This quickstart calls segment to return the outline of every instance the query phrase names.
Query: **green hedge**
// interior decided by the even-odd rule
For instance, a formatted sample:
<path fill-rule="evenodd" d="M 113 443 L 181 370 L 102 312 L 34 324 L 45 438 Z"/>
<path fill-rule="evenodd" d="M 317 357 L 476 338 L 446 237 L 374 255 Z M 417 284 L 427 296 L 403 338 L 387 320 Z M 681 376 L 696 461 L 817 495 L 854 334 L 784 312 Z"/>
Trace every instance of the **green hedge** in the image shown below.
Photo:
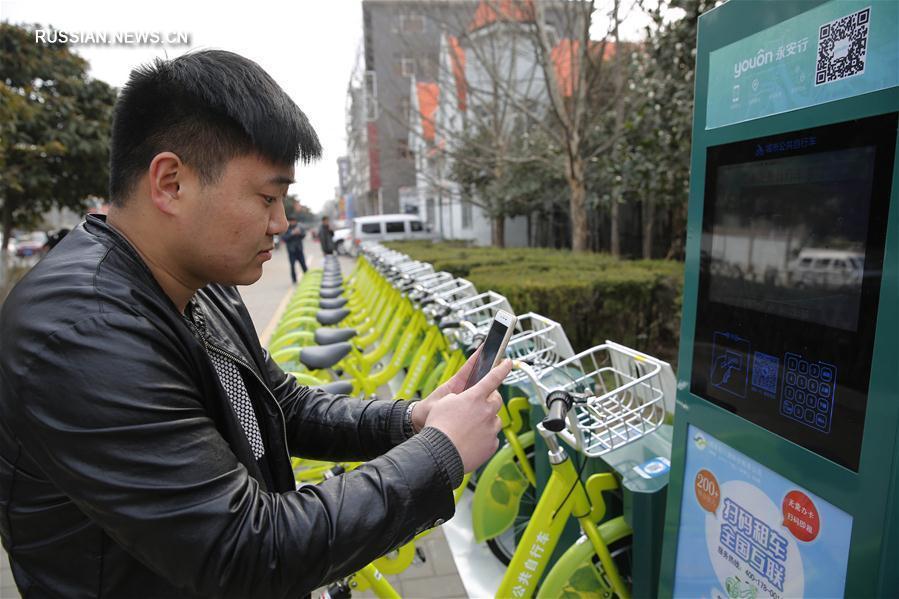
<path fill-rule="evenodd" d="M 505 296 L 518 314 L 532 311 L 561 322 L 576 352 L 610 339 L 673 362 L 676 358 L 680 323 L 683 274 L 683 265 L 678 262 L 655 260 L 620 261 L 606 254 L 574 253 L 569 251 L 532 248 L 515 248 L 469 247 L 459 243 L 397 242 L 388 245 L 417 259 L 431 263 L 436 270 L 445 270 L 457 276 L 469 279 L 480 291 L 493 290 Z"/>

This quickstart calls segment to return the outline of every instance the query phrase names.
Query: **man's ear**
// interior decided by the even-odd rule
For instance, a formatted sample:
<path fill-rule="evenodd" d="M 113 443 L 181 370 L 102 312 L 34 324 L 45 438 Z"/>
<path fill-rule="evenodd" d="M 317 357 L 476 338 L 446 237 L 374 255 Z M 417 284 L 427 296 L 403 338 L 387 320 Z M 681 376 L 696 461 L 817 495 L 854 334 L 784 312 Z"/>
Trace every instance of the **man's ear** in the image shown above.
<path fill-rule="evenodd" d="M 161 152 L 154 157 L 150 164 L 148 175 L 149 175 L 150 196 L 153 204 L 157 209 L 166 214 L 173 215 L 178 211 L 182 180 L 185 175 L 185 166 L 177 155 L 171 152 Z"/>

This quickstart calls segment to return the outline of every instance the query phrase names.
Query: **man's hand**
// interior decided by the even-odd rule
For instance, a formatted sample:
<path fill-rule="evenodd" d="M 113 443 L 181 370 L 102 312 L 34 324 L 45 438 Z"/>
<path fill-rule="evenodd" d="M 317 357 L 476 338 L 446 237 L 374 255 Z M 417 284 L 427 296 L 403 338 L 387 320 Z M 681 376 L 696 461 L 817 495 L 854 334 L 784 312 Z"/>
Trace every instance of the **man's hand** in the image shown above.
<path fill-rule="evenodd" d="M 425 399 L 415 403 L 412 415 L 413 430 L 417 433 L 425 426 L 431 407 L 442 398 L 451 393 L 458 393 L 462 392 L 469 376 L 475 365 L 477 358 L 481 351 L 481 345 L 468 359 L 456 373 L 456 374 L 436 389 Z"/>
<path fill-rule="evenodd" d="M 493 369 L 479 382 L 467 390 L 461 391 L 477 356 L 473 356 L 454 377 L 425 400 L 429 405 L 425 425 L 435 427 L 445 434 L 455 446 L 463 462 L 465 472 L 472 472 L 494 454 L 498 446 L 497 434 L 501 429 L 501 422 L 497 414 L 502 404 L 502 399 L 497 389 L 512 367 L 511 360 L 506 359 Z M 413 420 L 418 411 L 423 405 L 413 411 Z M 433 397 L 443 391 L 443 396 Z"/>

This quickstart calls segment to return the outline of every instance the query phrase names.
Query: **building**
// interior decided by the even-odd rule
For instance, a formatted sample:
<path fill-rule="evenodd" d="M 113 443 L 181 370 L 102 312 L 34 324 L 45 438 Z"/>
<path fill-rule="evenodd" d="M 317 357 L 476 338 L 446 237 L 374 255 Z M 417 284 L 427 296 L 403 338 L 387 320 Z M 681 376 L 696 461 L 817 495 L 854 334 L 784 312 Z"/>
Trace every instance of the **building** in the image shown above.
<path fill-rule="evenodd" d="M 410 119 L 409 145 L 415 155 L 416 179 L 420 211 L 443 238 L 468 240 L 480 245 L 491 245 L 501 238 L 505 246 L 523 246 L 529 243 L 529 220 L 526 216 L 498 219 L 490 216 L 505 211 L 502 197 L 469 199 L 451 177 L 454 161 L 466 159 L 461 144 L 465 133 L 488 131 L 487 142 L 498 154 L 528 127 L 528 120 L 544 118 L 549 106 L 546 79 L 538 59 L 539 51 L 534 34 L 534 11 L 531 3 L 508 0 L 481 1 L 460 36 L 445 31 L 441 39 L 437 85 L 414 81 L 410 90 L 414 109 Z M 571 40 L 560 35 L 573 29 L 566 19 L 571 14 L 547 5 L 547 33 L 553 49 L 552 59 L 563 94 L 570 95 L 570 72 Z"/>
<path fill-rule="evenodd" d="M 346 115 L 349 170 L 348 192 L 357 215 L 366 214 L 417 211 L 419 207 L 415 181 L 414 158 L 408 144 L 409 113 L 412 103 L 409 91 L 410 81 L 435 82 L 437 76 L 441 34 L 445 30 L 464 28 L 477 6 L 475 1 L 363 0 L 363 51 L 349 84 Z"/>
<path fill-rule="evenodd" d="M 418 212 L 443 239 L 466 239 L 485 246 L 501 235 L 506 246 L 528 245 L 529 227 L 526 216 L 493 220 L 487 200 L 468 201 L 450 175 L 456 150 L 464 133 L 486 125 L 500 136 L 513 137 L 526 116 L 496 94 L 497 73 L 505 73 L 502 86 L 529 110 L 532 117 L 545 115 L 548 99 L 546 85 L 533 35 L 534 12 L 531 0 L 483 0 L 476 2 L 456 2 L 397 0 L 363 0 L 364 53 L 351 79 L 347 97 L 348 181 L 346 194 L 356 215 L 397 212 Z M 565 52 L 559 49 L 578 25 L 562 18 L 567 2 L 547 4 L 548 31 L 556 62 L 563 67 Z M 564 72 L 559 71 L 560 85 L 565 86 Z M 498 102 L 506 104 L 495 112 Z M 498 122 L 495 113 L 505 115 Z"/>

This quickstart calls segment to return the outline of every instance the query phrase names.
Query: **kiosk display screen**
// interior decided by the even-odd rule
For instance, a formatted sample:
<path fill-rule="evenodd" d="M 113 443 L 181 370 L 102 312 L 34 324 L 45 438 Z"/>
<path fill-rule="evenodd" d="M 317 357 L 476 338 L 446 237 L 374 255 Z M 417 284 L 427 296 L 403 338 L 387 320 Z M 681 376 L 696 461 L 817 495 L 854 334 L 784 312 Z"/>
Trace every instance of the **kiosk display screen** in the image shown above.
<path fill-rule="evenodd" d="M 708 148 L 692 388 L 696 394 L 844 466 L 857 471 L 865 416 L 898 117 L 893 114 Z"/>

